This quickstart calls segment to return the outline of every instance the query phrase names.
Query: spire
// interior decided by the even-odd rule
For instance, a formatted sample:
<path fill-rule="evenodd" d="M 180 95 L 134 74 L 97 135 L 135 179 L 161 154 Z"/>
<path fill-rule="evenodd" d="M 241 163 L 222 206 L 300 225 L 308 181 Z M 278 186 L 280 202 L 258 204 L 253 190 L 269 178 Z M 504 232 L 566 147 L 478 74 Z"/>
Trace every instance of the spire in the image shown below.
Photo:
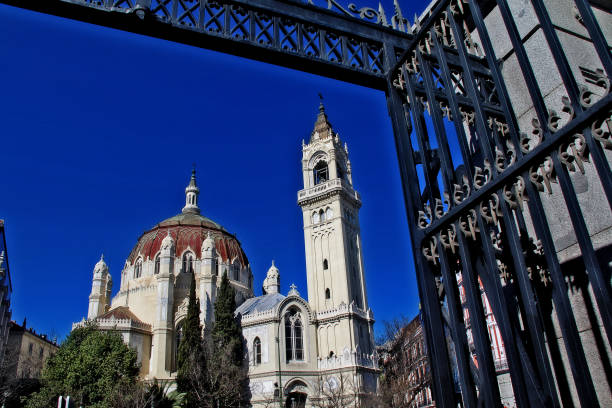
<path fill-rule="evenodd" d="M 198 206 L 198 201 L 199 189 L 196 183 L 196 175 L 195 164 L 194 164 L 190 181 L 188 185 L 185 190 L 186 196 L 186 203 L 182 210 L 183 213 L 192 213 L 199 214 L 200 210 Z"/>
<path fill-rule="evenodd" d="M 333 130 L 332 125 L 329 121 L 327 116 L 325 112 L 325 108 L 323 104 L 323 97 L 319 92 L 320 102 L 319 107 L 319 111 L 314 127 L 311 137 L 310 144 L 313 140 L 320 139 L 325 139 L 332 136 Z"/>

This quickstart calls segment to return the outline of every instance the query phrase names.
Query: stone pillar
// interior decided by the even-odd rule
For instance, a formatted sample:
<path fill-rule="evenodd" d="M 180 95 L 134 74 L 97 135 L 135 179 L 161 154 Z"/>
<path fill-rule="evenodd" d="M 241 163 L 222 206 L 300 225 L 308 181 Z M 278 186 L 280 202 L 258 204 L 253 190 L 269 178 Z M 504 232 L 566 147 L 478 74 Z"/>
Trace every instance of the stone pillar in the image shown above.
<path fill-rule="evenodd" d="M 200 317 L 201 323 L 204 328 L 209 328 L 214 320 L 214 303 L 216 298 L 217 278 L 217 253 L 214 239 L 209 230 L 207 237 L 202 244 L 201 257 L 200 277 L 199 281 Z"/>
<path fill-rule="evenodd" d="M 151 368 L 150 372 L 152 377 L 161 378 L 168 378 L 172 369 L 173 341 L 173 305 L 175 244 L 175 243 L 169 232 L 162 242 L 160 257 L 160 272 L 156 275 L 157 285 L 157 301 L 156 318 L 153 329 L 152 347 Z"/>

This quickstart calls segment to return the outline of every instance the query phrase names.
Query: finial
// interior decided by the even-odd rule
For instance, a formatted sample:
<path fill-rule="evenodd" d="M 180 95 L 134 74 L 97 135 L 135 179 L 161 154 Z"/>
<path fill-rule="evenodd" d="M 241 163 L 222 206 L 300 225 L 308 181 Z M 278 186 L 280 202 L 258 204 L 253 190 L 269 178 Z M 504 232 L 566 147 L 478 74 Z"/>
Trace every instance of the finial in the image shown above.
<path fill-rule="evenodd" d="M 102 252 L 101 256 L 100 261 L 104 261 L 104 255 Z"/>
<path fill-rule="evenodd" d="M 378 23 L 380 23 L 384 26 L 388 26 L 389 25 L 387 21 L 386 15 L 383 7 L 380 1 L 379 4 L 378 9 L 379 19 Z"/>
<path fill-rule="evenodd" d="M 190 181 L 188 185 L 185 190 L 186 198 L 186 202 L 185 206 L 182 211 L 184 213 L 193 213 L 198 214 L 200 211 L 197 200 L 198 202 L 199 189 L 196 182 L 196 175 L 195 162 L 193 165 Z"/>
<path fill-rule="evenodd" d="M 289 291 L 289 296 L 300 296 L 300 292 L 297 291 L 297 286 L 295 286 L 295 283 L 293 283 L 288 287 L 292 290 Z"/>
<path fill-rule="evenodd" d="M 272 266 L 275 266 L 275 262 L 276 261 L 272 260 Z"/>
<path fill-rule="evenodd" d="M 323 97 L 322 93 L 319 92 L 318 95 L 320 99 L 319 110 L 320 112 L 324 112 L 324 108 L 323 101 L 324 97 Z"/>
<path fill-rule="evenodd" d="M 297 291 L 297 287 L 293 282 L 290 286 L 290 290 L 288 294 L 290 296 L 300 296 L 299 292 Z"/>

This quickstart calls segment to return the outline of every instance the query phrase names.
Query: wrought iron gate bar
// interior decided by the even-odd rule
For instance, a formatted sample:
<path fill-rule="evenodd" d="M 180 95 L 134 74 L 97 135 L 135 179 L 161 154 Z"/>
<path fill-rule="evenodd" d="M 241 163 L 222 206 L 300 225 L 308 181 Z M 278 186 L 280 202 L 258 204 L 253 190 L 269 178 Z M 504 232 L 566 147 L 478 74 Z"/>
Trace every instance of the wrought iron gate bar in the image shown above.
<path fill-rule="evenodd" d="M 0 0 L 4 4 L 73 19 L 209 49 L 216 50 L 313 73 L 380 90 L 385 90 L 384 49 L 383 44 L 390 44 L 394 53 L 402 51 L 403 43 L 412 36 L 403 32 L 306 4 L 276 0 L 224 0 L 216 2 L 205 0 L 121 0 L 114 1 L 76 0 Z M 236 18 L 239 9 L 242 18 L 248 17 L 249 22 L 243 21 L 236 32 Z M 288 25 L 295 25 L 299 28 L 291 36 L 286 35 Z M 289 38 L 298 44 L 298 49 L 287 46 Z M 270 22 L 269 26 L 258 25 L 263 17 Z M 314 37 L 308 38 L 309 33 L 313 33 Z M 249 31 L 249 37 L 242 31 Z"/>
<path fill-rule="evenodd" d="M 477 62 L 485 66 L 485 80 L 479 79 L 464 34 L 470 34 L 454 18 L 462 18 L 457 2 L 438 2 L 447 5 L 444 15 L 441 6 L 426 23 L 428 27 L 415 35 L 393 71 L 388 72 L 388 80 L 393 81 L 394 90 L 409 106 L 418 149 L 413 155 L 400 157 L 411 167 L 422 164 L 424 186 L 418 187 L 414 205 L 424 209 L 410 214 L 419 228 L 411 233 L 416 257 L 424 257 L 428 260 L 427 269 L 419 272 L 434 280 L 441 278 L 437 293 L 433 290 L 427 295 L 438 297 L 443 284 L 449 313 L 457 315 L 450 292 L 455 290 L 448 255 L 460 262 L 472 333 L 479 365 L 478 384 L 462 354 L 464 340 L 459 334 L 461 322 L 450 322 L 462 392 L 470 383 L 479 388 L 479 403 L 496 407 L 500 398 L 486 330 L 476 280 L 480 280 L 500 329 L 505 347 L 517 406 L 560 406 L 540 314 L 538 296 L 544 295 L 534 290 L 534 269 L 539 271 L 541 280 L 549 281 L 545 270 L 533 265 L 533 255 L 526 248 L 527 227 L 522 213 L 523 199 L 527 200 L 532 215 L 539 214 L 540 219 L 532 220 L 552 277 L 552 298 L 558 318 L 579 398 L 583 406 L 599 406 L 584 353 L 567 295 L 567 287 L 555 255 L 551 234 L 544 217 L 533 169 L 546 160 L 552 160 L 587 269 L 598 307 L 607 333 L 612 325 L 606 320 L 610 304 L 608 284 L 598 263 L 574 189 L 567 173 L 574 165 L 561 152 L 580 135 L 583 147 L 586 143 L 607 197 L 611 188 L 609 166 L 601 148 L 609 146 L 608 137 L 600 127 L 601 120 L 610 117 L 612 99 L 609 93 L 596 103 L 585 101 L 584 91 L 569 93 L 576 101 L 563 128 L 557 125 L 561 118 L 547 110 L 507 3 L 501 0 L 497 2 L 538 116 L 534 124 L 535 143 L 520 134 L 478 5 L 471 0 L 469 8 L 486 55 Z M 451 155 L 443 121 L 444 116 L 454 123 L 464 169 L 459 173 Z M 500 123 L 484 107 L 483 88 L 487 76 L 492 79 Z M 444 37 L 443 25 L 450 26 L 459 64 L 449 64 L 449 52 L 441 42 Z M 467 144 L 467 125 L 477 136 L 475 153 Z M 422 106 L 428 111 L 434 130 L 430 136 L 425 126 Z M 546 13 L 537 13 L 543 31 L 552 26 Z M 556 32 L 545 33 L 554 53 Z M 503 288 L 497 273 L 504 272 L 510 277 Z M 509 259 L 500 264 L 505 255 L 493 243 L 509 250 Z M 453 75 L 461 80 L 462 90 L 454 90 Z M 434 135 L 437 148 L 432 150 L 428 141 Z M 514 149 L 507 150 L 503 139 L 512 141 Z M 467 406 L 476 406 L 469 396 L 462 402 Z M 441 194 L 438 182 L 440 175 L 445 195 Z M 394 123 L 394 132 L 400 132 L 401 124 Z M 438 312 L 431 307 L 432 319 L 436 319 Z M 466 109 L 472 109 L 472 118 L 465 116 Z M 556 55 L 555 62 L 561 66 L 562 60 Z M 522 314 L 522 326 L 515 318 Z M 567 75 L 561 75 L 564 82 L 569 82 Z"/>
<path fill-rule="evenodd" d="M 550 271 L 552 284 L 552 297 L 561 330 L 565 337 L 565 348 L 567 353 L 571 371 L 579 393 L 579 398 L 584 406 L 592 406 L 597 399 L 589 369 L 580 339 L 576 322 L 566 293 L 568 289 L 557 258 L 553 251 L 546 251 L 544 255 Z M 483 19 L 480 9 L 474 4 L 475 0 L 470 0 L 469 8 L 478 33 L 495 82 L 501 89 L 501 102 L 513 142 L 518 146 L 516 122 L 501 74 L 494 58 L 495 54 L 488 34 L 484 26 Z M 554 248 L 554 244 L 548 227 L 545 223 L 546 217 L 543 207 L 539 199 L 527 201 L 537 235 L 547 248 Z M 532 1 L 537 12 L 540 24 L 544 27 L 549 26 L 546 22 L 548 15 L 537 11 L 539 0 Z M 525 188 L 528 197 L 535 197 L 539 194 L 531 183 L 527 183 Z M 526 230 L 525 224 L 521 212 L 515 212 L 521 229 Z M 520 275 L 520 282 L 524 281 L 525 270 L 519 269 Z M 521 177 L 525 180 L 529 179 L 528 171 L 523 171 Z M 506 219 L 508 215 L 504 212 L 505 225 L 513 225 Z M 523 154 L 521 150 L 517 148 L 517 155 L 520 160 Z M 590 146 L 592 153 L 601 151 Z M 553 52 L 558 51 L 562 54 L 562 49 L 554 49 Z M 564 82 L 567 83 L 567 78 L 563 77 Z M 569 76 L 573 82 L 573 76 Z"/>
<path fill-rule="evenodd" d="M 525 273 L 519 273 L 518 277 L 521 294 L 528 311 L 528 322 L 533 341 L 538 351 L 537 357 L 538 367 L 543 367 L 542 371 L 545 375 L 551 371 L 547 359 L 543 336 L 543 331 L 537 319 L 537 309 L 530 294 L 528 280 Z M 515 265 L 515 270 L 526 272 L 527 268 L 521 247 L 517 239 L 514 222 L 509 219 L 509 211 L 506 207 L 506 203 L 502 200 L 500 204 L 504 218 L 504 226 L 502 230 L 510 244 L 510 248 Z M 471 171 L 473 164 L 467 143 L 464 127 L 458 121 L 454 121 L 461 149 L 463 161 L 467 165 L 466 169 L 469 179 L 473 178 Z M 502 328 L 505 332 L 505 343 L 512 344 L 509 337 L 521 334 L 516 332 L 519 324 L 514 318 L 511 323 L 512 329 L 503 326 L 511 318 L 503 310 L 508 310 L 504 305 L 498 306 L 498 301 L 492 303 L 496 310 L 495 315 L 504 317 L 501 321 Z M 440 49 L 437 37 L 431 28 L 432 32 L 431 39 L 438 64 L 441 68 L 444 76 L 450 83 L 450 74 L 444 51 Z M 524 376 L 520 369 L 511 367 L 516 383 L 521 383 L 525 376 L 530 382 L 530 387 L 537 388 L 537 381 L 533 377 L 531 368 L 528 363 L 526 369 L 531 375 Z M 489 270 L 494 271 L 498 268 L 494 263 L 495 256 L 488 240 L 484 239 Z M 484 286 L 495 286 L 492 290 L 504 304 L 511 301 L 501 294 L 501 288 L 497 279 L 487 279 L 492 283 Z M 523 404 L 527 403 L 529 396 L 538 397 L 538 393 L 524 394 L 527 387 L 517 387 L 515 395 Z M 454 117 L 460 117 L 458 106 L 453 92 L 448 92 L 448 97 Z M 462 39 L 449 7 L 447 12 L 454 37 Z M 547 398 L 551 398 L 554 392 L 554 381 L 551 376 L 547 378 Z M 478 216 L 481 234 L 486 231 L 481 215 Z M 525 363 L 530 360 L 521 357 L 519 360 L 510 359 L 511 365 L 513 360 Z M 545 405 L 544 401 L 540 400 L 530 402 L 541 406 Z M 502 196 L 503 192 L 498 190 L 498 196 Z M 514 349 L 510 347 L 511 353 L 517 353 Z M 444 250 L 439 250 L 441 256 Z M 445 278 L 445 283 L 450 281 Z M 436 117 L 439 115 L 436 109 Z"/>
<path fill-rule="evenodd" d="M 485 197 L 490 195 L 503 186 L 508 184 L 535 163 L 542 160 L 556 148 L 558 148 L 559 144 L 570 136 L 586 128 L 590 128 L 591 124 L 601 117 L 603 111 L 612 110 L 612 94 L 608 94 L 600 100 L 594 104 L 592 108 L 577 115 L 572 121 L 555 133 L 549 133 L 542 143 L 535 147 L 522 159 L 518 160 L 502 174 L 479 189 L 474 192 L 470 196 L 470 201 L 464 201 L 450 208 L 444 215 L 444 219 L 438 218 L 434 219 L 431 223 L 421 230 L 422 239 L 432 236 L 442 228 L 445 220 L 455 218 L 466 210 L 473 207 Z"/>
<path fill-rule="evenodd" d="M 432 370 L 432 375 L 440 380 L 433 383 L 433 391 L 436 396 L 436 403 L 444 407 L 456 407 L 457 399 L 453 393 L 448 392 L 448 385 L 453 383 L 449 357 L 447 353 L 447 345 L 442 335 L 444 331 L 441 308 L 438 298 L 434 278 L 425 274 L 417 273 L 417 279 L 419 295 L 423 311 L 423 328 L 427 337 L 428 353 Z M 409 220 L 420 207 L 420 197 L 416 190 L 407 187 L 411 185 L 418 185 L 418 178 L 413 158 L 414 154 L 410 141 L 410 134 L 406 125 L 404 107 L 400 97 L 394 90 L 393 86 L 389 81 L 388 85 L 388 106 L 393 128 L 407 213 Z M 427 267 L 423 257 L 415 257 L 417 271 Z M 387 66 L 391 66 L 394 62 L 387 52 Z M 414 243 L 416 229 L 410 228 L 410 234 Z"/>

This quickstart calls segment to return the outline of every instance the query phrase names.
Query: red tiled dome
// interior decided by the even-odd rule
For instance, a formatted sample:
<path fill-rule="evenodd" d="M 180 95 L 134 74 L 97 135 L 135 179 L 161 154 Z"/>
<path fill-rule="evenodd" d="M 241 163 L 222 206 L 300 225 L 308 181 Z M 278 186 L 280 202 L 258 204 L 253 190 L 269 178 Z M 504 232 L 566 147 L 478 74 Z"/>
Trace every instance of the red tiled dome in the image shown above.
<path fill-rule="evenodd" d="M 224 262 L 238 260 L 243 268 L 248 266 L 248 260 L 239 242 L 234 235 L 227 232 L 222 226 L 199 214 L 187 212 L 179 214 L 163 221 L 156 225 L 150 230 L 143 233 L 126 261 L 132 265 L 139 255 L 146 259 L 153 259 L 160 249 L 162 241 L 169 231 L 176 244 L 176 256 L 180 257 L 187 248 L 191 249 L 198 260 L 201 256 L 201 247 L 209 231 L 215 240 L 217 252 Z"/>

